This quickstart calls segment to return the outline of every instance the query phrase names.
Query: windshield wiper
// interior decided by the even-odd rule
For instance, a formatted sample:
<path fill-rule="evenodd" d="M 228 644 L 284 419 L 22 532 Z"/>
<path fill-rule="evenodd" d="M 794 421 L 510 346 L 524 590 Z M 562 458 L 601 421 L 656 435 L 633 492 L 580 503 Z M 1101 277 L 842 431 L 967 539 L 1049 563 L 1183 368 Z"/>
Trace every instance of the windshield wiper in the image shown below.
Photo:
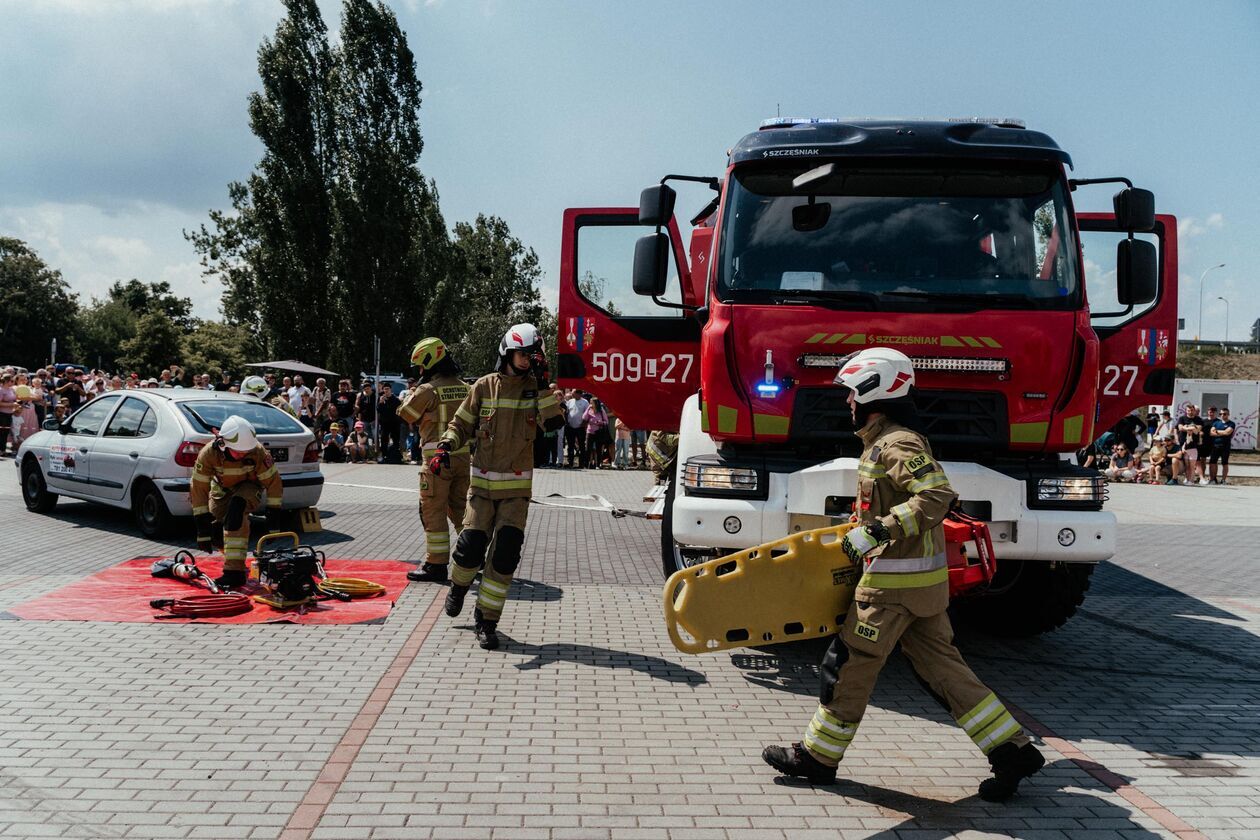
<path fill-rule="evenodd" d="M 999 308 L 1008 307 L 1018 309 L 1043 309 L 1043 299 L 1012 293 L 946 292 L 900 291 L 887 291 L 879 294 L 883 296 L 909 298 L 929 301 L 945 306 L 960 305 L 977 308 Z"/>

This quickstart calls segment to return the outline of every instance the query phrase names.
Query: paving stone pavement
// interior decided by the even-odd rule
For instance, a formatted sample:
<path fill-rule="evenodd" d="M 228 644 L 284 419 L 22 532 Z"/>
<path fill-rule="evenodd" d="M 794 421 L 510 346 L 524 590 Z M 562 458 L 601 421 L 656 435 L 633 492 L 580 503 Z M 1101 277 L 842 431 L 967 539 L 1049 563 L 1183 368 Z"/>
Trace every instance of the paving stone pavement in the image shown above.
<path fill-rule="evenodd" d="M 987 765 L 964 735 L 920 689 L 900 656 L 890 662 L 835 787 L 815 788 L 778 779 L 758 758 L 763 743 L 797 740 L 814 707 L 820 642 L 688 656 L 673 650 L 661 624 L 657 523 L 590 510 L 532 508 L 525 557 L 502 624 L 504 647 L 490 654 L 475 647 L 468 614 L 452 621 L 436 610 L 437 586 L 409 585 L 386 624 L 362 626 L 209 626 L 0 621 L 0 836 L 98 838 L 701 838 L 1260 837 L 1260 553 L 1254 516 L 1260 487 L 1158 488 L 1119 486 L 1110 504 L 1121 520 L 1119 556 L 1099 568 L 1083 611 L 1062 629 L 1034 640 L 997 640 L 960 628 L 959 645 L 981 678 L 1046 732 L 1048 766 L 1008 805 L 989 805 L 973 795 Z M 0 610 L 128 558 L 191 544 L 148 542 L 116 511 L 65 501 L 48 517 L 24 511 L 15 479 L 0 475 Z M 414 468 L 369 465 L 327 467 L 323 532 L 311 540 L 334 556 L 419 560 Z M 535 496 L 596 494 L 637 510 L 650 478 L 645 472 L 542 471 Z"/>

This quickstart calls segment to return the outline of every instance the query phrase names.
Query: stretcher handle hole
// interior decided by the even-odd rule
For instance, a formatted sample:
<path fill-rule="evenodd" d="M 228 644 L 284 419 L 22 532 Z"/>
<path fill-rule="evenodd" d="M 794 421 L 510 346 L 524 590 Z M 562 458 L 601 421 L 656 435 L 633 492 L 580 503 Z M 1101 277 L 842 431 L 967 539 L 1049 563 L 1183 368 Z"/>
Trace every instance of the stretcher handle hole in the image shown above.
<path fill-rule="evenodd" d="M 800 622 L 791 622 L 786 624 L 785 623 L 783 630 L 784 634 L 789 636 L 799 634 L 804 632 L 804 625 Z"/>
<path fill-rule="evenodd" d="M 763 641 L 768 642 L 773 640 L 773 634 L 768 631 L 762 634 Z"/>
<path fill-rule="evenodd" d="M 714 573 L 716 577 L 721 577 L 734 571 L 739 567 L 736 561 L 733 560 L 726 563 L 722 563 L 715 568 Z"/>
<path fill-rule="evenodd" d="M 747 641 L 750 636 L 748 630 L 745 628 L 730 629 L 726 633 L 726 642 L 736 642 Z"/>

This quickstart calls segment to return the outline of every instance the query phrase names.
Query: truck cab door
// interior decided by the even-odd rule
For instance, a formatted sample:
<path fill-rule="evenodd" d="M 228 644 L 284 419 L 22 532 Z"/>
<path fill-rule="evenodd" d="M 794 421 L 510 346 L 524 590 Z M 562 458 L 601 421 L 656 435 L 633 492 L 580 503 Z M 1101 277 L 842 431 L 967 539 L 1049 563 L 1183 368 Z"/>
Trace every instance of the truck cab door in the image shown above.
<path fill-rule="evenodd" d="M 650 298 L 633 293 L 632 268 L 636 240 L 653 229 L 638 224 L 638 207 L 614 208 L 573 208 L 565 211 L 559 288 L 558 383 L 562 388 L 580 388 L 603 400 L 610 410 L 632 429 L 677 430 L 684 400 L 698 390 L 700 380 L 699 345 L 701 326 L 688 310 L 663 307 Z M 662 300 L 694 307 L 701 304 L 692 288 L 677 224 L 672 219 L 668 229 L 673 253 L 671 279 Z"/>
<path fill-rule="evenodd" d="M 1178 324 L 1177 265 L 1177 224 L 1174 216 L 1157 213 L 1154 231 L 1134 235 L 1155 244 L 1158 255 L 1158 291 L 1154 301 L 1129 307 L 1117 303 L 1117 244 L 1129 235 L 1117 226 L 1113 215 L 1104 213 L 1082 213 L 1078 215 L 1091 323 L 1100 341 L 1098 400 L 1093 436 L 1099 436 L 1127 414 L 1142 406 L 1171 404 L 1175 377 Z"/>

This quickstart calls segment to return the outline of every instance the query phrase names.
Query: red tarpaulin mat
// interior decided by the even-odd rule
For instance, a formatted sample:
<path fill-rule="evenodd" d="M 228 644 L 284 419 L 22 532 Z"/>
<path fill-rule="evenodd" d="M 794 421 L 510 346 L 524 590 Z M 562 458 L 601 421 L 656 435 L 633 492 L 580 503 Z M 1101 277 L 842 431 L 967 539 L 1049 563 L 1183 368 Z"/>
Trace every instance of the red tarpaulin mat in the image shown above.
<path fill-rule="evenodd" d="M 149 571 L 157 557 L 137 557 L 101 571 L 85 579 L 7 609 L 0 618 L 31 620 L 61 620 L 139 622 L 155 622 L 156 616 L 170 614 L 149 607 L 150 599 L 177 598 L 208 593 L 204 588 L 170 578 L 154 578 Z M 265 604 L 254 603 L 252 611 L 235 616 L 191 619 L 168 617 L 159 623 L 183 623 L 252 624 L 272 622 L 290 622 L 304 624 L 354 624 L 383 622 L 407 583 L 405 574 L 417 567 L 413 564 L 392 560 L 354 559 L 327 559 L 324 566 L 331 577 L 361 578 L 381 584 L 386 588 L 385 594 L 372 598 L 349 601 L 325 600 L 308 606 L 304 615 L 295 609 L 277 610 Z M 212 578 L 221 575 L 222 559 L 218 556 L 197 556 L 198 567 Z"/>

